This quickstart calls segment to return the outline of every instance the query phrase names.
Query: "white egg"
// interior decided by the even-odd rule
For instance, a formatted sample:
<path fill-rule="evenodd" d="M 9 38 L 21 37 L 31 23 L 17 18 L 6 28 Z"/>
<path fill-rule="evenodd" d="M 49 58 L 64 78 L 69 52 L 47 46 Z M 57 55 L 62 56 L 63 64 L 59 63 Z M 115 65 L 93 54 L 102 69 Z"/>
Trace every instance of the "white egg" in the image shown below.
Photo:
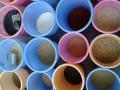
<path fill-rule="evenodd" d="M 55 21 L 54 14 L 50 12 L 47 12 L 42 14 L 38 17 L 36 25 L 37 27 L 37 29 L 41 35 L 48 33 L 52 28 L 54 21 Z"/>

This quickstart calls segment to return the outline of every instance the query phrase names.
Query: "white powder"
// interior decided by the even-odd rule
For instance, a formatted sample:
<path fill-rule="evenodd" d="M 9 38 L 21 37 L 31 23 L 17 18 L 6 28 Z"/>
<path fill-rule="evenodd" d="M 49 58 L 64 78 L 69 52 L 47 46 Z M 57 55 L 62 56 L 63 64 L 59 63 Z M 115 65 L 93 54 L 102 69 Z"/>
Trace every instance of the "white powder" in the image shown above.
<path fill-rule="evenodd" d="M 43 35 L 44 34 L 48 33 L 51 29 L 53 25 L 55 18 L 54 19 L 54 14 L 50 12 L 46 12 L 46 13 L 41 14 L 38 18 L 36 25 L 38 30 L 40 33 L 41 34 Z"/>

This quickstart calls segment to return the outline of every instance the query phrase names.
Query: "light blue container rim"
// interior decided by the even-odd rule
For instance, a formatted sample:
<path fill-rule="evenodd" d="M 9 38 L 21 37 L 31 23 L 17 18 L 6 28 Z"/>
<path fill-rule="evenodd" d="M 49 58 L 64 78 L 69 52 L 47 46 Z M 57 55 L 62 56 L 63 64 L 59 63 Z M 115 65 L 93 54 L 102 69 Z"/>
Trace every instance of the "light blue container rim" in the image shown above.
<path fill-rule="evenodd" d="M 29 87 L 28 84 L 31 77 L 36 74 L 43 74 L 47 76 L 48 76 L 48 77 L 51 81 L 52 82 L 52 86 L 53 86 L 52 77 L 48 74 L 44 72 L 40 72 L 36 71 L 32 73 L 28 76 L 26 83 L 27 89 L 28 90 Z M 51 89 L 54 90 L 54 87 Z"/>
<path fill-rule="evenodd" d="M 113 71 L 109 69 L 105 68 L 98 68 L 93 70 L 88 74 L 88 75 L 86 79 L 86 89 L 89 90 L 88 83 L 89 79 L 93 73 L 97 71 L 102 71 L 100 70 L 104 71 L 108 71 L 112 73 L 113 75 L 114 73 L 114 75 L 118 80 L 120 85 L 120 79 L 118 75 L 116 75 L 118 74 Z"/>
<path fill-rule="evenodd" d="M 35 38 L 30 41 L 27 45 L 25 49 L 24 55 L 26 64 L 31 70 L 35 72 L 44 73 L 49 71 L 53 69 L 56 64 L 58 60 L 58 56 L 59 57 L 57 48 L 58 48 L 51 40 L 45 37 L 40 37 L 42 38 Z M 39 69 L 39 71 L 35 69 L 31 66 L 29 64 L 27 61 L 28 61 L 26 57 L 27 47 L 28 49 L 29 45 L 35 41 L 37 40 L 45 40 L 49 42 L 52 46 L 54 50 L 55 54 L 54 62 L 53 63 L 48 69 L 40 71 Z"/>
<path fill-rule="evenodd" d="M 24 62 L 24 51 L 22 47 L 19 42 L 20 41 L 18 41 L 14 39 L 6 39 L 0 42 L 0 46 L 5 42 L 10 42 L 11 41 L 16 43 L 21 50 L 21 56 L 22 54 L 21 59 L 21 61 L 19 65 L 14 69 L 9 71 L 7 70 L 6 70 L 0 66 L 0 69 L 4 71 L 5 72 L 15 72 L 15 71 L 20 69 L 22 66 Z"/>
<path fill-rule="evenodd" d="M 53 31 L 56 26 L 57 28 L 56 24 L 57 25 L 55 12 L 54 8 L 47 2 L 43 1 L 35 1 L 33 2 L 26 7 L 23 13 L 22 17 L 22 21 L 24 29 L 28 34 L 32 36 L 37 38 L 39 37 L 48 36 L 52 31 L 55 32 Z M 50 31 L 42 35 L 34 35 L 29 32 L 26 27 L 24 23 L 24 18 L 26 17 L 24 17 L 27 10 L 28 9 L 37 4 L 38 4 L 38 5 L 42 3 L 46 3 L 49 7 L 50 6 L 53 11 L 53 14 L 55 18 L 54 22 L 50 30 L 48 30 Z M 37 30 L 37 29 L 36 28 L 36 30 Z"/>
<path fill-rule="evenodd" d="M 82 32 L 86 30 L 92 22 L 93 16 L 94 15 L 93 10 L 93 6 L 90 0 L 85 0 L 89 3 L 91 12 L 90 11 L 90 15 L 91 13 L 89 21 L 82 29 L 73 31 L 68 30 L 63 28 L 60 24 L 57 18 L 58 11 L 59 7 L 63 1 L 64 0 L 60 0 L 60 1 L 57 6 L 56 9 L 56 21 L 59 27 L 65 32 Z"/>

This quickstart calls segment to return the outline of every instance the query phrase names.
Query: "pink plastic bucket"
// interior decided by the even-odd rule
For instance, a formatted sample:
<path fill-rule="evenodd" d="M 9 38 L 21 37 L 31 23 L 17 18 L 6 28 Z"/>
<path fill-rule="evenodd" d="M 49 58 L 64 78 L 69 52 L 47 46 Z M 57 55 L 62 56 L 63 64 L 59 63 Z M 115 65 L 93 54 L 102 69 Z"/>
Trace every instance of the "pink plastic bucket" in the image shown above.
<path fill-rule="evenodd" d="M 21 23 L 19 30 L 17 31 L 18 32 L 13 35 L 12 36 L 8 34 L 5 30 L 3 22 L 4 20 L 5 15 L 10 11 L 12 10 L 16 10 L 20 13 L 21 19 L 22 17 L 22 9 L 19 8 L 15 6 L 11 5 L 8 5 L 0 9 L 0 14 L 1 12 L 0 17 L 0 30 L 1 28 L 0 33 L 0 37 L 6 38 L 10 38 L 18 36 L 22 34 L 26 34 L 25 33 L 23 29 L 22 20 Z"/>
<path fill-rule="evenodd" d="M 88 53 L 89 49 L 88 51 L 89 47 L 89 44 L 87 40 L 84 35 L 81 34 L 76 32 L 71 32 L 73 33 L 68 33 L 63 36 L 60 41 L 58 47 L 60 56 L 61 56 L 64 61 L 71 63 L 80 63 L 81 62 L 87 57 Z"/>
<path fill-rule="evenodd" d="M 98 32 L 107 33 L 114 33 L 119 31 L 120 29 L 120 2 L 116 0 L 102 0 L 104 1 L 99 0 L 102 2 L 100 2 L 95 6 L 94 11 L 94 15 L 92 23 L 96 30 L 100 31 Z"/>
<path fill-rule="evenodd" d="M 0 0 L 0 4 L 1 3 L 5 5 L 21 5 L 25 4 L 29 2 L 29 0 Z"/>

